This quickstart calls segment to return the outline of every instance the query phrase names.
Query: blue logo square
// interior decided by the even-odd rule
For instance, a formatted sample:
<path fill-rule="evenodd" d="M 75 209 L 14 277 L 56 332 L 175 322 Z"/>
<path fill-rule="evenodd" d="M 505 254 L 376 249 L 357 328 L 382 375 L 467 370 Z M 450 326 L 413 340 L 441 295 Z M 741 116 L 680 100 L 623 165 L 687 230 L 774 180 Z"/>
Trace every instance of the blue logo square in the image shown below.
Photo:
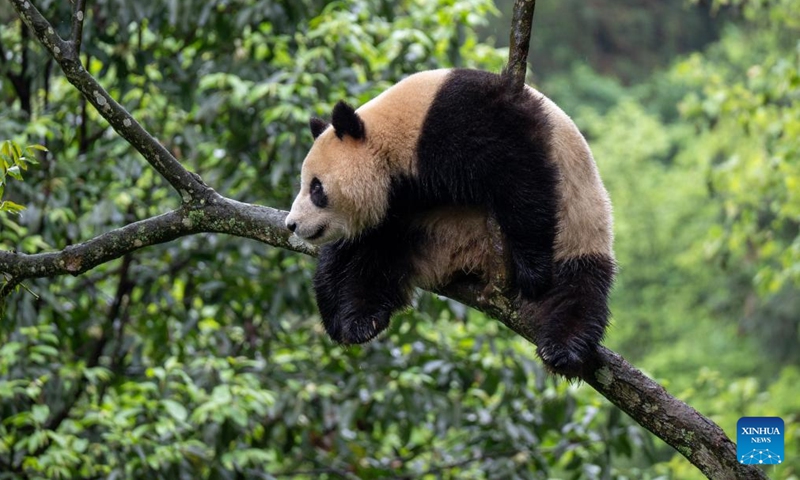
<path fill-rule="evenodd" d="M 784 421 L 778 417 L 741 417 L 737 423 L 737 457 L 740 463 L 744 464 L 767 465 L 774 465 L 781 464 L 784 459 Z"/>

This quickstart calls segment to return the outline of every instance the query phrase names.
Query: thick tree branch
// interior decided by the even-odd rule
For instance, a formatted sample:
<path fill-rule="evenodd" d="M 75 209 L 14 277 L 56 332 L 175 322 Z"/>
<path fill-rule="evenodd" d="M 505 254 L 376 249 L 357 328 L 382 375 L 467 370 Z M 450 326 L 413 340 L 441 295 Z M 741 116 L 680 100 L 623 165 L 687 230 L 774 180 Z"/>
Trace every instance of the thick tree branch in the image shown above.
<path fill-rule="evenodd" d="M 581 374 L 580 378 L 643 426 L 677 450 L 706 475 L 712 479 L 767 479 L 766 474 L 755 466 L 738 464 L 735 444 L 728 438 L 720 427 L 685 403 L 669 394 L 665 389 L 611 350 L 601 346 L 592 367 Z M 534 342 L 535 334 L 531 323 L 520 318 L 514 302 L 497 290 L 487 296 L 485 285 L 468 282 L 450 285 L 438 292 L 483 312 L 499 320 L 515 332 L 530 342 Z"/>
<path fill-rule="evenodd" d="M 314 254 L 314 249 L 291 236 L 283 225 L 286 212 L 266 207 L 242 203 L 222 197 L 215 193 L 207 204 L 197 207 L 183 206 L 175 210 L 121 227 L 79 244 L 69 246 L 62 251 L 28 255 L 20 253 L 0 251 L 0 273 L 5 274 L 10 281 L 0 289 L 0 299 L 9 294 L 13 286 L 26 279 L 49 277 L 67 274 L 79 275 L 95 267 L 145 247 L 170 241 L 183 236 L 200 233 L 224 233 L 253 239 L 272 245 L 302 253 Z"/>
<path fill-rule="evenodd" d="M 129 141 L 183 196 L 184 204 L 176 210 L 128 225 L 57 252 L 29 255 L 0 251 L 0 272 L 9 278 L 0 293 L 0 301 L 21 280 L 67 274 L 78 275 L 96 266 L 147 246 L 166 242 L 185 235 L 207 232 L 225 233 L 250 238 L 278 247 L 313 255 L 315 250 L 293 239 L 283 227 L 286 212 L 266 207 L 245 204 L 220 196 L 187 171 L 119 105 L 108 94 L 80 64 L 74 42 L 76 29 L 73 23 L 73 41 L 64 42 L 28 0 L 10 0 L 15 9 L 63 69 L 67 77 L 122 137 Z M 766 475 L 754 466 L 741 465 L 736 461 L 735 446 L 718 426 L 689 406 L 674 397 L 615 353 L 601 347 L 593 366 L 579 377 L 639 423 L 674 447 L 711 479 L 766 479 Z M 535 337 L 531 322 L 521 318 L 514 300 L 505 296 L 502 288 L 490 288 L 474 281 L 465 280 L 442 288 L 439 292 L 495 317 L 531 343 Z M 534 0 L 516 0 L 509 68 L 518 82 L 524 82 L 525 66 Z M 491 283 L 502 286 L 503 278 L 496 278 Z M 501 259 L 502 252 L 498 246 L 497 256 Z"/>
<path fill-rule="evenodd" d="M 82 66 L 78 53 L 79 43 L 63 40 L 56 32 L 52 26 L 29 0 L 9 0 L 23 21 L 31 30 L 39 41 L 49 52 L 59 65 L 70 83 L 75 86 L 109 123 L 117 133 L 130 143 L 181 195 L 184 202 L 200 202 L 213 193 L 196 174 L 188 172 L 169 151 L 154 138 L 118 103 L 109 94 Z M 84 2 L 77 0 L 73 26 L 73 35 L 79 34 L 83 23 L 77 19 L 86 14 L 76 7 Z"/>

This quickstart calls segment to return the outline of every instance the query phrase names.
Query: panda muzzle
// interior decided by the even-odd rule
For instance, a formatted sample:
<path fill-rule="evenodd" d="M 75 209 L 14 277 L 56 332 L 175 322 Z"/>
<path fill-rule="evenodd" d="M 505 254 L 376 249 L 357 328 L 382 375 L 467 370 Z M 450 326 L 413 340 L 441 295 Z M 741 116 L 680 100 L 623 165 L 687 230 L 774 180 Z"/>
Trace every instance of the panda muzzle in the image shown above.
<path fill-rule="evenodd" d="M 319 239 L 324 235 L 328 225 L 323 225 L 318 228 L 309 235 L 308 231 L 299 226 L 295 223 L 287 223 L 287 228 L 291 231 L 297 236 L 305 241 L 312 242 Z"/>

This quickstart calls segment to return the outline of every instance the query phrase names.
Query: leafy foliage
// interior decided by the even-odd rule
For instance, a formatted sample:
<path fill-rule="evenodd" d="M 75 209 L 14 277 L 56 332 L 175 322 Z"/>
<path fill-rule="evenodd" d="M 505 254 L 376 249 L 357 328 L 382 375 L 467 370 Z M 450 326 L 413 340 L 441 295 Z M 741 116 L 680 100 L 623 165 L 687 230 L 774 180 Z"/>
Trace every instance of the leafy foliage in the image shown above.
<path fill-rule="evenodd" d="M 776 294 L 788 283 L 800 286 L 800 163 L 800 52 L 796 41 L 800 26 L 796 12 L 797 2 L 776 1 L 769 10 L 750 3 L 739 3 L 745 16 L 753 23 L 749 28 L 731 29 L 728 38 L 703 58 L 693 56 L 676 67 L 685 80 L 699 87 L 701 92 L 686 99 L 681 106 L 686 117 L 693 120 L 703 140 L 705 157 L 710 160 L 706 165 L 710 172 L 709 181 L 714 194 L 724 206 L 724 221 L 709 233 L 713 254 L 728 262 L 743 262 L 753 267 L 756 273 L 754 279 L 762 294 Z M 762 30 L 768 27 L 791 33 L 785 35 L 767 34 Z"/>
<path fill-rule="evenodd" d="M 3 197 L 8 179 L 23 180 L 22 172 L 27 170 L 29 164 L 34 164 L 38 163 L 35 159 L 35 151 L 38 150 L 47 152 L 46 148 L 40 145 L 29 145 L 23 149 L 17 143 L 10 140 L 6 140 L 0 144 L 0 212 L 7 212 L 17 214 L 24 210 L 24 206 L 17 204 L 10 200 L 3 200 Z"/>
<path fill-rule="evenodd" d="M 543 373 L 530 346 L 489 320 L 450 301 L 424 294 L 386 336 L 368 346 L 345 349 L 330 344 L 321 331 L 309 287 L 313 261 L 248 241 L 211 235 L 184 239 L 133 254 L 77 277 L 34 281 L 10 298 L 0 330 L 0 478 L 698 478 L 699 473 L 670 448 L 656 441 L 587 388 L 557 381 Z M 624 12 L 571 2 L 540 4 L 534 34 L 535 65 L 541 88 L 573 115 L 589 139 L 615 205 L 617 250 L 621 270 L 613 301 L 616 323 L 607 341 L 734 435 L 735 421 L 742 415 L 779 415 L 787 422 L 787 446 L 797 439 L 797 266 L 797 118 L 797 0 L 739 1 L 716 5 L 719 18 L 641 1 Z M 137 2 L 93 0 L 85 28 L 84 65 L 171 151 L 210 185 L 243 201 L 288 207 L 302 158 L 311 140 L 306 124 L 309 115 L 326 115 L 341 97 L 359 105 L 409 72 L 454 65 L 499 70 L 506 55 L 484 36 L 500 21 L 498 9 L 489 0 L 359 0 L 343 2 L 261 0 Z M 63 247 L 176 206 L 174 194 L 71 88 L 15 19 L 0 12 L 1 86 L 0 137 L 14 140 L 3 160 L 6 172 L 24 157 L 40 162 L 20 182 L 10 173 L 5 196 L 28 207 L 20 216 L 0 215 L 0 249 L 34 253 Z M 70 2 L 36 1 L 59 28 L 68 29 Z M 643 70 L 710 41 L 716 42 L 661 71 Z M 769 472 L 773 478 L 794 478 L 800 469 L 796 457 Z M 47 152 L 25 151 L 27 140 L 47 146 Z M 595 41 L 603 30 L 615 40 L 609 44 Z M 664 36 L 640 26 L 660 23 Z"/>

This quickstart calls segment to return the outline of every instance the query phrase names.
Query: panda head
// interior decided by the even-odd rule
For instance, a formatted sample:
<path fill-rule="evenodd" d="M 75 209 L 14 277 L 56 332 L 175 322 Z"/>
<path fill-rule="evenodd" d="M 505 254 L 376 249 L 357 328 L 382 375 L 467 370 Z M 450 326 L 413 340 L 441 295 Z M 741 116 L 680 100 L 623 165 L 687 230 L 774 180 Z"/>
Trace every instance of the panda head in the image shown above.
<path fill-rule="evenodd" d="M 386 164 L 380 145 L 376 145 L 362 117 L 348 104 L 339 101 L 333 109 L 331 125 L 321 119 L 311 118 L 310 128 L 315 141 L 302 165 L 300 191 L 293 203 L 285 222 L 288 229 L 307 242 L 318 245 L 338 240 L 355 238 L 366 229 L 377 225 L 385 215 L 388 203 L 389 175 L 382 166 Z"/>

